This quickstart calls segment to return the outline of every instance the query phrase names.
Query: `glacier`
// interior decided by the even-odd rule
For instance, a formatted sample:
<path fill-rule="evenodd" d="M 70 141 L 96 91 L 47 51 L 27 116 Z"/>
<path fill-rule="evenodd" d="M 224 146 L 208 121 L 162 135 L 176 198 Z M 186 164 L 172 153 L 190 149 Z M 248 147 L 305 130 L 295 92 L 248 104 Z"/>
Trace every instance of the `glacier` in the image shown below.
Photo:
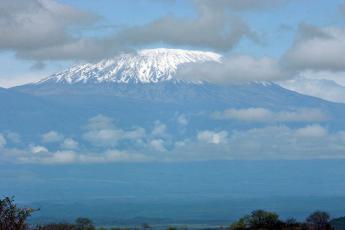
<path fill-rule="evenodd" d="M 221 55 L 216 53 L 209 52 L 175 49 L 168 49 L 160 48 L 158 49 L 148 49 L 140 50 L 135 53 L 128 53 L 106 59 L 96 63 L 88 63 L 74 66 L 64 71 L 52 75 L 36 83 L 37 84 L 42 84 L 50 82 L 70 84 L 81 83 L 105 83 L 109 82 L 118 83 L 155 83 L 172 80 L 175 73 L 179 65 L 187 63 L 199 63 L 211 61 L 216 62 L 221 62 Z"/>

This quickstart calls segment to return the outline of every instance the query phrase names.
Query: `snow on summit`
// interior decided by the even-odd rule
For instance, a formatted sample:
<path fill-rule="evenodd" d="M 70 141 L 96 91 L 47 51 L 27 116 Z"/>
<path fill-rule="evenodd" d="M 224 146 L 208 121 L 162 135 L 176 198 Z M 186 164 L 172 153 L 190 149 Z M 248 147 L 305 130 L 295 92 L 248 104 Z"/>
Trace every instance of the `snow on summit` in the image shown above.
<path fill-rule="evenodd" d="M 212 52 L 196 51 L 177 49 L 168 49 L 160 48 L 158 49 L 145 49 L 141 50 L 136 53 L 122 54 L 110 59 L 105 59 L 97 63 L 91 63 L 74 66 L 64 71 L 54 74 L 49 77 L 38 82 L 37 84 L 50 82 L 70 84 L 79 83 L 101 83 L 105 82 L 124 83 L 155 83 L 163 81 L 171 80 L 179 65 L 186 63 L 197 63 L 211 61 L 220 62 L 221 58 L 221 55 Z"/>

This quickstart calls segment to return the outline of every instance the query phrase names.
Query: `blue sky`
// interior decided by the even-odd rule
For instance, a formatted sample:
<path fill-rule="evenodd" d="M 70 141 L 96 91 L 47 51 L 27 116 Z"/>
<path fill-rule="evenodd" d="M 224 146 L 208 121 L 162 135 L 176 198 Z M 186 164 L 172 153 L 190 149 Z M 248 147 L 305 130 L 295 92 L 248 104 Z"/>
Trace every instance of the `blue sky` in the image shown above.
<path fill-rule="evenodd" d="M 251 6 L 246 9 L 229 8 L 225 13 L 232 17 L 225 20 L 242 20 L 256 35 L 257 42 L 245 36 L 228 49 L 216 50 L 211 46 L 197 46 L 189 41 L 179 44 L 169 41 L 156 42 L 152 41 L 126 45 L 134 49 L 152 47 L 165 47 L 199 49 L 209 50 L 219 52 L 225 55 L 244 54 L 260 58 L 265 56 L 280 59 L 293 43 L 300 24 L 312 25 L 319 28 L 330 27 L 345 28 L 345 13 L 340 10 L 341 6 L 344 2 L 340 0 L 325 1 L 297 0 L 278 0 L 279 4 L 271 4 L 276 1 L 264 0 L 261 4 L 268 3 L 264 6 Z M 31 0 L 27 2 L 39 2 L 71 8 L 75 14 L 84 13 L 85 18 L 71 18 L 62 25 L 55 22 L 46 25 L 32 24 L 40 29 L 45 26 L 50 27 L 59 26 L 70 36 L 78 37 L 78 39 L 89 38 L 104 38 L 116 35 L 121 30 L 137 26 L 144 27 L 154 21 L 158 21 L 167 16 L 183 20 L 192 20 L 198 17 L 198 6 L 202 4 L 203 0 L 162 0 L 117 1 L 105 0 L 96 1 L 86 0 L 56 0 L 38 1 Z M 5 44 L 0 47 L 0 60 L 3 64 L 0 73 L 0 86 L 7 87 L 37 80 L 64 69 L 73 64 L 86 61 L 94 61 L 102 58 L 102 54 L 93 58 L 81 56 L 70 58 L 66 56 L 55 58 L 40 54 L 40 57 L 33 57 L 21 50 L 20 46 Z M 12 1 L 4 1 L 0 6 L 4 11 L 17 16 L 23 11 L 15 12 L 7 2 Z M 103 56 L 115 55 L 120 48 L 116 48 Z M 7 20 L 3 15 L 1 26 L 6 27 Z M 248 4 L 257 5 L 255 1 L 247 0 Z M 64 17 L 63 12 L 57 11 L 57 16 Z M 25 34 L 29 36 L 36 30 L 29 31 Z M 53 39 L 48 34 L 44 40 Z M 17 4 L 26 5 L 22 1 L 18 0 Z M 34 13 L 29 12 L 29 16 L 35 17 Z M 15 28 L 17 31 L 24 28 Z M 88 16 L 93 18 L 88 21 Z M 231 0 L 227 2 L 237 2 Z M 6 32 L 6 28 L 1 28 Z M 33 47 L 36 49 L 41 47 Z"/>

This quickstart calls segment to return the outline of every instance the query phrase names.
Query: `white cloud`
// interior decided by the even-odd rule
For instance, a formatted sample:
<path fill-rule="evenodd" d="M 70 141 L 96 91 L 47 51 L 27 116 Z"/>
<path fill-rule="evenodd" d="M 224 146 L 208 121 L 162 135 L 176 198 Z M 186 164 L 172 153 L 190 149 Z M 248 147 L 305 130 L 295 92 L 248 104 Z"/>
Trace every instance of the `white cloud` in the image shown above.
<path fill-rule="evenodd" d="M 101 17 L 76 8 L 70 5 L 53 0 L 1 0 L 0 5 L 0 31 L 3 36 L 0 39 L 0 49 L 14 51 L 17 57 L 34 60 L 79 60 L 103 58 L 107 56 L 112 56 L 118 52 L 129 49 L 134 46 L 145 46 L 161 42 L 167 44 L 181 46 L 206 47 L 219 50 L 231 50 L 243 37 L 258 43 L 257 34 L 250 29 L 248 25 L 235 14 L 230 11 L 259 9 L 278 4 L 266 4 L 269 2 L 281 4 L 283 0 L 276 1 L 266 0 L 262 3 L 247 2 L 242 4 L 217 1 L 221 4 L 211 4 L 207 1 L 192 1 L 196 14 L 194 18 L 174 16 L 170 14 L 145 24 L 136 26 L 127 26 L 121 29 L 115 34 L 92 37 L 86 36 L 80 33 L 81 27 L 92 27 Z"/>
<path fill-rule="evenodd" d="M 190 63 L 182 65 L 177 72 L 176 77 L 183 80 L 198 81 L 203 81 L 220 84 L 223 83 L 230 83 L 254 81 L 276 81 L 292 77 L 286 71 L 281 68 L 277 60 L 268 57 L 256 58 L 246 55 L 236 55 L 234 56 L 224 57 L 220 63 L 215 62 L 199 63 Z"/>
<path fill-rule="evenodd" d="M 118 141 L 122 139 L 123 137 L 123 131 L 120 129 L 115 128 L 113 124 L 113 120 L 109 117 L 102 115 L 98 115 L 88 120 L 87 126 L 86 124 L 86 128 L 88 131 L 83 134 L 83 138 L 91 143 L 96 146 L 113 146 L 117 145 Z"/>
<path fill-rule="evenodd" d="M 111 150 L 107 152 L 106 155 L 109 160 L 113 162 L 116 161 L 139 162 L 148 161 L 152 159 L 148 156 L 143 154 L 133 153 L 127 153 L 114 150 Z"/>
<path fill-rule="evenodd" d="M 345 15 L 345 2 L 342 2 L 338 7 L 339 10 L 341 14 L 343 14 L 344 17 Z"/>
<path fill-rule="evenodd" d="M 79 143 L 73 139 L 71 138 L 66 138 L 61 145 L 62 148 L 64 149 L 68 149 L 72 150 L 74 149 L 78 149 L 79 145 Z"/>
<path fill-rule="evenodd" d="M 5 138 L 3 134 L 0 133 L 0 149 L 4 148 L 6 144 L 7 143 Z"/>
<path fill-rule="evenodd" d="M 115 127 L 111 118 L 102 115 L 98 115 L 98 116 L 91 118 L 86 126 L 87 131 L 83 134 L 83 138 L 93 144 L 93 145 L 102 147 L 109 146 L 113 147 L 117 145 L 121 141 L 125 140 L 138 141 L 145 137 L 146 133 L 145 129 L 138 127 L 130 130 L 126 130 Z"/>
<path fill-rule="evenodd" d="M 63 135 L 55 131 L 50 131 L 42 135 L 42 141 L 45 143 L 51 143 L 58 142 L 62 141 L 64 137 L 63 136 Z"/>
<path fill-rule="evenodd" d="M 344 132 L 337 132 L 331 133 L 325 128 L 317 124 L 313 124 L 300 128 L 290 128 L 286 126 L 271 126 L 260 128 L 255 128 L 244 130 L 235 130 L 230 134 L 226 135 L 226 140 L 218 144 L 212 144 L 220 142 L 213 139 L 215 133 L 227 132 L 226 130 L 220 131 L 210 131 L 197 133 L 196 140 L 184 140 L 182 144 L 176 144 L 174 149 L 166 156 L 170 160 L 186 161 L 221 159 L 315 159 L 324 159 L 345 158 L 345 136 Z"/>
<path fill-rule="evenodd" d="M 69 164 L 77 162 L 78 155 L 75 152 L 71 151 L 60 151 L 53 153 L 48 157 L 43 158 L 38 160 L 38 162 L 32 162 L 34 163 L 53 164 Z"/>
<path fill-rule="evenodd" d="M 123 133 L 121 130 L 109 129 L 102 129 L 100 130 L 92 130 L 87 132 L 83 134 L 83 138 L 88 141 L 97 146 L 115 146 L 118 142 L 118 141 L 122 139 L 123 135 Z"/>
<path fill-rule="evenodd" d="M 94 163 L 125 162 L 168 161 L 191 161 L 210 160 L 233 159 L 321 159 L 332 159 L 345 158 L 345 131 L 331 132 L 319 124 L 313 124 L 302 127 L 296 128 L 291 128 L 284 125 L 276 126 L 271 126 L 230 131 L 226 130 L 204 130 L 196 133 L 194 137 L 178 140 L 169 145 L 173 148 L 166 148 L 166 140 L 162 139 L 151 139 L 139 149 L 137 148 L 127 148 L 126 150 L 110 149 L 105 148 L 95 151 L 86 151 L 80 148 L 75 150 L 67 150 L 49 151 L 44 146 L 34 145 L 30 146 L 29 151 L 18 149 L 8 149 L 4 148 L 0 153 L 1 159 L 24 163 L 53 164 Z"/>
<path fill-rule="evenodd" d="M 186 116 L 187 115 L 182 114 L 178 116 L 177 119 L 177 123 L 180 125 L 184 126 L 188 125 L 189 121 Z"/>
<path fill-rule="evenodd" d="M 345 103 L 345 82 L 343 82 L 345 79 L 345 73 L 341 71 L 341 75 L 333 78 L 327 78 L 329 73 L 322 72 L 320 73 L 310 74 L 313 76 L 304 77 L 306 76 L 300 76 L 294 79 L 289 80 L 285 81 L 279 83 L 281 86 L 290 90 L 295 91 L 302 94 L 316 97 L 333 102 Z M 322 78 L 320 80 L 319 75 L 322 74 Z M 341 77 L 343 79 L 338 79 Z"/>
<path fill-rule="evenodd" d="M 162 152 L 167 151 L 164 145 L 164 141 L 161 139 L 154 139 L 150 141 L 150 145 L 154 150 Z"/>
<path fill-rule="evenodd" d="M 113 128 L 113 119 L 109 117 L 100 114 L 88 120 L 88 124 L 86 126 L 87 129 L 92 130 L 106 129 Z"/>
<path fill-rule="evenodd" d="M 315 71 L 312 70 L 308 71 L 304 71 L 299 74 L 295 79 L 299 78 L 303 78 L 313 80 L 326 80 L 333 81 L 340 85 L 345 87 L 345 71 L 336 71 L 338 72 L 330 71 Z"/>
<path fill-rule="evenodd" d="M 79 156 L 79 161 L 82 163 L 100 163 L 119 162 L 143 162 L 153 160 L 148 156 L 143 154 L 137 153 L 131 153 L 123 152 L 116 150 L 109 150 L 102 154 L 97 154 L 99 155 L 93 154 L 87 154 Z"/>
<path fill-rule="evenodd" d="M 318 109 L 312 108 L 301 108 L 296 110 L 290 111 L 282 111 L 276 112 L 263 108 L 246 108 L 244 109 L 228 109 L 222 112 L 215 112 L 212 116 L 216 119 L 230 119 L 243 121 L 250 122 L 308 122 L 323 121 L 327 120 L 327 115 Z"/>
<path fill-rule="evenodd" d="M 217 132 L 206 130 L 207 131 L 202 131 L 198 132 L 197 137 L 197 138 L 199 141 L 203 141 L 207 143 L 215 144 L 219 144 L 226 143 L 228 137 L 228 133 L 227 131 L 223 131 Z"/>
<path fill-rule="evenodd" d="M 146 131 L 145 129 L 141 127 L 138 127 L 131 130 L 124 131 L 123 135 L 123 139 L 132 140 L 136 141 L 141 139 L 145 137 L 146 135 Z"/>
<path fill-rule="evenodd" d="M 343 55 L 345 51 L 345 29 L 337 27 L 321 27 L 321 28 L 306 24 L 301 24 L 293 46 L 287 51 L 282 61 L 287 67 L 301 71 L 306 70 L 315 70 L 345 71 L 345 64 L 343 61 Z"/>
<path fill-rule="evenodd" d="M 3 87 L 8 88 L 24 84 L 26 84 L 38 81 L 52 74 L 52 70 L 47 70 L 39 72 L 30 72 L 24 69 L 24 71 L 18 71 L 6 74 L 6 76 L 1 76 L 0 81 L 0 86 Z M 54 69 L 53 72 L 55 71 Z"/>
<path fill-rule="evenodd" d="M 155 121 L 155 123 L 152 131 L 152 135 L 155 136 L 166 136 L 167 132 L 167 126 L 159 121 Z"/>
<path fill-rule="evenodd" d="M 21 142 L 21 138 L 19 134 L 14 132 L 7 132 L 6 134 L 6 138 L 12 142 L 13 143 L 17 144 Z"/>
<path fill-rule="evenodd" d="M 253 0 L 216 0 L 218 1 L 210 0 L 195 0 L 195 2 L 201 6 L 205 6 L 212 7 L 219 10 L 230 9 L 236 11 L 245 11 L 260 10 L 274 8 L 292 1 L 290 0 L 259 0 L 261 1 Z"/>
<path fill-rule="evenodd" d="M 32 145 L 30 148 L 31 153 L 36 154 L 47 153 L 49 152 L 47 148 L 43 146 L 36 145 Z"/>
<path fill-rule="evenodd" d="M 222 112 L 215 112 L 213 115 L 214 118 L 219 119 L 232 119 L 244 121 L 267 121 L 271 119 L 272 113 L 270 110 L 262 108 L 248 108 L 244 109 L 228 109 Z"/>
<path fill-rule="evenodd" d="M 39 154 L 33 154 L 29 155 L 25 152 L 16 151 L 12 150 L 7 150 L 8 155 L 12 155 L 16 154 L 16 160 L 22 163 L 45 164 L 64 164 L 87 163 L 99 163 L 122 162 L 143 162 L 155 160 L 153 158 L 147 155 L 139 153 L 131 153 L 115 150 L 107 150 L 103 152 L 93 153 L 81 152 L 77 152 L 69 150 L 52 152 L 44 151 L 39 152 Z"/>
<path fill-rule="evenodd" d="M 326 129 L 317 124 L 312 124 L 314 125 L 305 126 L 307 127 L 300 128 L 296 130 L 296 135 L 302 137 L 304 137 L 309 138 L 307 137 L 314 138 L 321 138 L 327 136 L 328 132 Z"/>
<path fill-rule="evenodd" d="M 15 51 L 17 56 L 31 58 L 33 57 L 29 54 L 34 51 L 38 51 L 47 47 L 59 47 L 78 40 L 76 35 L 70 32 L 71 28 L 74 27 L 88 25 L 92 24 L 98 17 L 92 14 L 75 8 L 69 5 L 52 0 L 2 0 L 0 3 L 0 34 L 2 34 L 0 41 L 0 49 L 7 50 L 11 50 Z M 48 57 L 53 53 L 46 53 L 45 56 Z"/>
<path fill-rule="evenodd" d="M 298 109 L 294 111 L 285 111 L 279 112 L 274 115 L 276 120 L 278 121 L 295 122 L 317 122 L 326 121 L 328 118 L 326 114 L 320 110 L 319 109 L 311 108 L 305 108 L 301 109 Z"/>

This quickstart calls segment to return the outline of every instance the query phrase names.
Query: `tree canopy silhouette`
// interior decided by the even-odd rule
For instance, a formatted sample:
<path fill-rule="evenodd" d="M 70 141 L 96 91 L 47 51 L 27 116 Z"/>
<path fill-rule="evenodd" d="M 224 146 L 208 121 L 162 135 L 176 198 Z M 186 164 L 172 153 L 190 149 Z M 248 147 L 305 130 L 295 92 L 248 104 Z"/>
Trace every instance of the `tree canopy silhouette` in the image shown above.
<path fill-rule="evenodd" d="M 21 208 L 14 204 L 14 200 L 13 197 L 7 197 L 1 200 L 0 201 L 0 230 L 27 230 L 28 228 L 27 219 L 35 210 L 31 208 Z"/>

